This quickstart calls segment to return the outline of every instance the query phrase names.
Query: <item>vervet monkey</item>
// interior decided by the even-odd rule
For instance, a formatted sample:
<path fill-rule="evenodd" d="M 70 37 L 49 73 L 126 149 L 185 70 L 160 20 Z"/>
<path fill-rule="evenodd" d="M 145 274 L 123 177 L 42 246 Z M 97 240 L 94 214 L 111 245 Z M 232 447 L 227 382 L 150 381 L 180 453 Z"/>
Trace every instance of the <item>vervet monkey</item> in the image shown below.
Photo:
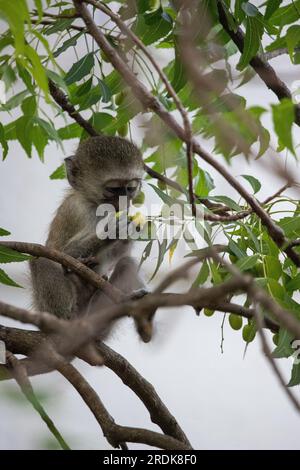
<path fill-rule="evenodd" d="M 75 154 L 65 159 L 67 177 L 71 188 L 52 221 L 46 245 L 61 251 L 84 262 L 101 275 L 112 273 L 109 280 L 128 295 L 133 291 L 140 289 L 143 295 L 143 284 L 137 273 L 137 267 L 133 259 L 128 256 L 131 243 L 128 239 L 101 240 L 97 235 L 96 230 L 99 219 L 96 214 L 97 207 L 103 204 L 111 204 L 118 212 L 119 208 L 119 196 L 127 196 L 128 204 L 140 191 L 143 172 L 143 161 L 137 146 L 122 138 L 109 136 L 97 136 L 88 139 L 80 143 Z M 104 294 L 81 279 L 75 273 L 67 273 L 60 264 L 44 258 L 30 260 L 34 307 L 40 311 L 46 311 L 64 318 L 70 318 L 87 311 L 94 302 L 99 309 L 110 301 Z"/>

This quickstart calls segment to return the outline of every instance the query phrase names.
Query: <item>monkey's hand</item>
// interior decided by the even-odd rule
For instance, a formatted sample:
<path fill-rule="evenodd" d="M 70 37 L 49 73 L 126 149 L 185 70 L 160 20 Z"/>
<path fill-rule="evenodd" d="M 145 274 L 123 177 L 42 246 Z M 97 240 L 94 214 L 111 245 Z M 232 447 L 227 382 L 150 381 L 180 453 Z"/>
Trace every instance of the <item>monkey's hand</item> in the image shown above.
<path fill-rule="evenodd" d="M 77 260 L 91 269 L 93 269 L 98 266 L 99 263 L 97 258 L 94 256 L 89 256 L 87 257 L 78 257 Z"/>
<path fill-rule="evenodd" d="M 149 292 L 148 290 L 144 288 L 139 288 L 141 289 L 134 290 L 130 296 L 129 295 L 129 300 L 138 300 L 142 298 L 146 295 L 150 293 Z"/>

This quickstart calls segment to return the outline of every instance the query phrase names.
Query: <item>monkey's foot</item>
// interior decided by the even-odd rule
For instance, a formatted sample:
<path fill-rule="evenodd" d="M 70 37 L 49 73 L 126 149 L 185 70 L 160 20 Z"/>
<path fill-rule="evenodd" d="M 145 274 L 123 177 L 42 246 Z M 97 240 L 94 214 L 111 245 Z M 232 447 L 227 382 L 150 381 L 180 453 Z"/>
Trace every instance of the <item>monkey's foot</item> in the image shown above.
<path fill-rule="evenodd" d="M 147 289 L 143 288 L 133 291 L 129 298 L 131 299 L 129 300 L 138 300 L 142 298 L 150 292 Z"/>
<path fill-rule="evenodd" d="M 202 307 L 193 307 L 197 316 L 200 316 L 200 313 L 202 309 Z"/>

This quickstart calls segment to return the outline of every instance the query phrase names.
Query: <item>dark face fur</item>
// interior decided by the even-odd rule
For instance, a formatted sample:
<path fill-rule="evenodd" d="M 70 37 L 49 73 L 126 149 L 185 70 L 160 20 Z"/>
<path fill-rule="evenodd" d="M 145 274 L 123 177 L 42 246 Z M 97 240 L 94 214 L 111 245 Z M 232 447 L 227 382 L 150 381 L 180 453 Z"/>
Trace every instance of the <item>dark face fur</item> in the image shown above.
<path fill-rule="evenodd" d="M 138 149 L 135 145 L 123 138 L 107 136 L 91 137 L 80 144 L 75 155 L 65 159 L 67 174 L 69 182 L 74 189 L 80 192 L 90 201 L 96 204 L 99 204 L 104 202 L 113 204 L 116 208 L 120 196 L 127 196 L 129 200 L 136 196 L 140 189 L 143 172 L 143 163 L 141 155 Z"/>

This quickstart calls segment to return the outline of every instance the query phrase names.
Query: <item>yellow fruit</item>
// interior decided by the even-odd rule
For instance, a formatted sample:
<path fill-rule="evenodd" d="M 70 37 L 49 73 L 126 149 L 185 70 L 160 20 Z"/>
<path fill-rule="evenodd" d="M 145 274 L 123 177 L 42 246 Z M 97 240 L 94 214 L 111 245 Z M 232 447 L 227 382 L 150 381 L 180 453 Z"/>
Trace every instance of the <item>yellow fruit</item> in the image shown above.
<path fill-rule="evenodd" d="M 245 325 L 242 331 L 242 335 L 245 342 L 249 343 L 253 341 L 255 337 L 256 333 L 252 325 L 246 324 L 248 325 Z"/>
<path fill-rule="evenodd" d="M 115 104 L 119 106 L 124 100 L 126 95 L 125 94 L 122 90 L 121 92 L 116 94 L 115 99 Z"/>
<path fill-rule="evenodd" d="M 144 223 L 145 225 L 146 220 L 145 216 L 140 212 L 136 212 L 131 218 L 132 222 L 137 226 L 143 227 Z"/>
<path fill-rule="evenodd" d="M 105 51 L 104 53 L 101 49 L 100 54 L 100 55 L 103 61 L 109 63 L 110 63 L 110 61 L 107 57 L 105 53 Z"/>
<path fill-rule="evenodd" d="M 229 254 L 229 258 L 232 263 L 235 264 L 237 260 L 237 256 L 233 254 Z"/>
<path fill-rule="evenodd" d="M 165 182 L 160 180 L 158 180 L 157 185 L 159 189 L 164 190 L 165 190 L 167 186 Z"/>
<path fill-rule="evenodd" d="M 125 124 L 119 128 L 118 131 L 119 136 L 124 137 L 128 134 L 128 124 Z"/>
<path fill-rule="evenodd" d="M 232 329 L 236 330 L 240 330 L 242 326 L 243 322 L 242 317 L 238 315 L 232 314 L 230 314 L 229 317 L 229 323 Z"/>
<path fill-rule="evenodd" d="M 257 276 L 260 277 L 264 277 L 264 272 L 263 263 L 259 262 L 258 262 L 255 267 L 254 269 Z"/>
<path fill-rule="evenodd" d="M 143 205 L 145 200 L 145 194 L 142 192 L 141 192 L 132 200 L 134 201 L 132 201 L 134 205 Z"/>
<path fill-rule="evenodd" d="M 149 10 L 156 10 L 158 9 L 160 5 L 160 1 L 158 0 L 149 0 Z"/>
<path fill-rule="evenodd" d="M 275 334 L 274 334 L 272 339 L 274 344 L 277 346 L 278 346 L 279 340 L 279 334 L 277 333 Z"/>
<path fill-rule="evenodd" d="M 214 314 L 214 310 L 206 309 L 205 307 L 204 312 L 204 314 L 209 317 L 213 315 Z"/>

